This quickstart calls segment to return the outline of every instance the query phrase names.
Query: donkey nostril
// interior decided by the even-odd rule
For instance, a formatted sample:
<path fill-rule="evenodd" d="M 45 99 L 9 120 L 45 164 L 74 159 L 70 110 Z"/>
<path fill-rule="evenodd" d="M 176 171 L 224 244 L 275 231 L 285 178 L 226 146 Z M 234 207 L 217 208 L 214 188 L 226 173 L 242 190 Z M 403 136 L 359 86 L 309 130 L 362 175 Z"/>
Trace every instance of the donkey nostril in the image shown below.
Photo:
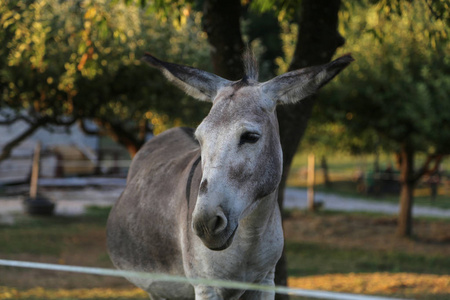
<path fill-rule="evenodd" d="M 204 179 L 201 184 L 199 189 L 199 193 L 202 194 L 206 194 L 208 190 L 208 183 L 207 179 Z"/>
<path fill-rule="evenodd" d="M 213 234 L 218 234 L 225 230 L 227 226 L 227 221 L 224 215 L 220 214 L 222 215 L 217 215 L 217 216 L 212 218 L 209 223 L 209 228 Z"/>

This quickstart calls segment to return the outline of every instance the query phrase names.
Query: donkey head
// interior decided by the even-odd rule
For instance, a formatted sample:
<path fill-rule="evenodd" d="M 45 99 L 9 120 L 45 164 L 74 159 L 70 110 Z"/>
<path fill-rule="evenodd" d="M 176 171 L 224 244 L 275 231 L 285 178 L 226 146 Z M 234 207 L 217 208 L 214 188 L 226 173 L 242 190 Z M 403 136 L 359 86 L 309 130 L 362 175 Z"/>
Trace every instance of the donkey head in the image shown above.
<path fill-rule="evenodd" d="M 353 60 L 349 54 L 325 65 L 307 68 L 290 72 L 259 84 L 256 64 L 251 55 L 245 55 L 246 74 L 244 78 L 238 81 L 230 81 L 213 74 L 193 68 L 160 61 L 147 53 L 143 59 L 151 65 L 161 70 L 167 78 L 190 95 L 198 99 L 212 102 L 212 107 L 208 115 L 197 128 L 195 135 L 201 147 L 201 161 L 203 175 L 196 204 L 192 218 L 192 228 L 207 247 L 213 250 L 223 250 L 230 246 L 240 221 L 253 211 L 258 204 L 270 201 L 276 202 L 275 195 L 282 175 L 282 155 L 275 109 L 277 104 L 294 103 L 314 93 L 334 77 Z"/>

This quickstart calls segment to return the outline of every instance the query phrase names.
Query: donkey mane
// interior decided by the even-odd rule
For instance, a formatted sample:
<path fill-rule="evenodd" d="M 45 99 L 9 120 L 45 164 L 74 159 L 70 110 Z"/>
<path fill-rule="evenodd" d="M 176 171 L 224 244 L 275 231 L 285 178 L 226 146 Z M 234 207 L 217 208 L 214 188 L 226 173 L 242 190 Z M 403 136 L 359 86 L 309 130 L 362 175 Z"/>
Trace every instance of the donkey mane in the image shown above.
<path fill-rule="evenodd" d="M 259 70 L 257 61 L 255 57 L 254 56 L 253 52 L 249 47 L 244 53 L 242 58 L 245 70 L 245 74 L 242 80 L 244 82 L 248 82 L 249 80 L 254 81 L 258 81 L 259 74 Z"/>

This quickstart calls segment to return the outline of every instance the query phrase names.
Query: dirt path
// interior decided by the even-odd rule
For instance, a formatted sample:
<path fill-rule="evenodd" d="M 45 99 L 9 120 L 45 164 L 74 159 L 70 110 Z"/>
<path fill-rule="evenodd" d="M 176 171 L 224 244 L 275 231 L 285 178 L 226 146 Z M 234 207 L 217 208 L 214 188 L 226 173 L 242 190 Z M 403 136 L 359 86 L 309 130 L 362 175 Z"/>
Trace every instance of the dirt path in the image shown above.
<path fill-rule="evenodd" d="M 378 201 L 369 201 L 369 200 L 353 198 L 319 192 L 315 192 L 315 200 L 323 203 L 325 209 L 329 210 L 344 211 L 356 211 L 375 212 L 396 215 L 399 210 L 399 205 L 397 204 Z M 302 209 L 307 207 L 307 191 L 302 189 L 287 188 L 285 192 L 285 203 L 284 201 L 285 208 L 300 208 Z M 450 218 L 450 209 L 444 209 L 414 205 L 413 208 L 413 216 L 426 216 L 433 217 Z"/>

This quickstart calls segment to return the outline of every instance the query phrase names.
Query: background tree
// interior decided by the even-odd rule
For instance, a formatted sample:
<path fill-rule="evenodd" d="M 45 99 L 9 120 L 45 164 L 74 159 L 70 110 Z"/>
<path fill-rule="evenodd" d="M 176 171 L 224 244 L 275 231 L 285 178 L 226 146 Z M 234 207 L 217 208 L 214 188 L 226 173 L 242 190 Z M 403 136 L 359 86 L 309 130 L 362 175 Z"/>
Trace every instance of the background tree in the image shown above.
<path fill-rule="evenodd" d="M 128 149 L 132 156 L 145 141 L 146 134 L 153 131 L 157 133 L 170 126 L 183 123 L 194 124 L 202 118 L 207 108 L 204 104 L 193 101 L 179 91 L 165 88 L 161 76 L 153 70 L 141 64 L 139 60 L 145 49 L 153 49 L 155 55 L 167 60 L 179 60 L 204 69 L 208 69 L 209 49 L 205 37 L 200 28 L 201 16 L 197 13 L 192 14 L 188 11 L 175 22 L 164 20 L 154 14 L 149 14 L 137 6 L 126 6 L 121 2 L 60 1 L 45 0 L 41 1 L 2 1 L 0 8 L 1 23 L 0 44 L 0 77 L 1 91 L 0 106 L 3 116 L 2 124 L 10 124 L 18 120 L 27 121 L 28 127 L 11 140 L 3 149 L 0 159 L 7 157 L 13 147 L 35 132 L 38 128 L 50 125 L 69 125 L 87 118 L 92 119 L 99 125 L 98 133 L 109 135 Z M 174 102 L 167 99 L 179 99 Z"/>
<path fill-rule="evenodd" d="M 394 2 L 382 1 L 373 5 L 368 2 L 361 4 L 347 3 L 346 11 L 342 12 L 343 30 L 348 40 L 348 45 L 341 50 L 345 52 L 352 52 L 358 63 L 350 66 L 350 71 L 338 77 L 321 101 L 322 111 L 345 127 L 351 136 L 358 136 L 370 134 L 379 136 L 381 145 L 388 151 L 395 151 L 401 174 L 400 210 L 397 234 L 401 236 L 410 236 L 412 232 L 413 187 L 423 175 L 437 169 L 444 155 L 450 154 L 450 61 L 447 55 L 450 51 L 448 19 L 435 17 L 435 12 L 428 6 L 426 1 L 404 1 Z M 425 154 L 426 160 L 420 168 L 414 168 L 414 156 L 419 152 Z"/>

